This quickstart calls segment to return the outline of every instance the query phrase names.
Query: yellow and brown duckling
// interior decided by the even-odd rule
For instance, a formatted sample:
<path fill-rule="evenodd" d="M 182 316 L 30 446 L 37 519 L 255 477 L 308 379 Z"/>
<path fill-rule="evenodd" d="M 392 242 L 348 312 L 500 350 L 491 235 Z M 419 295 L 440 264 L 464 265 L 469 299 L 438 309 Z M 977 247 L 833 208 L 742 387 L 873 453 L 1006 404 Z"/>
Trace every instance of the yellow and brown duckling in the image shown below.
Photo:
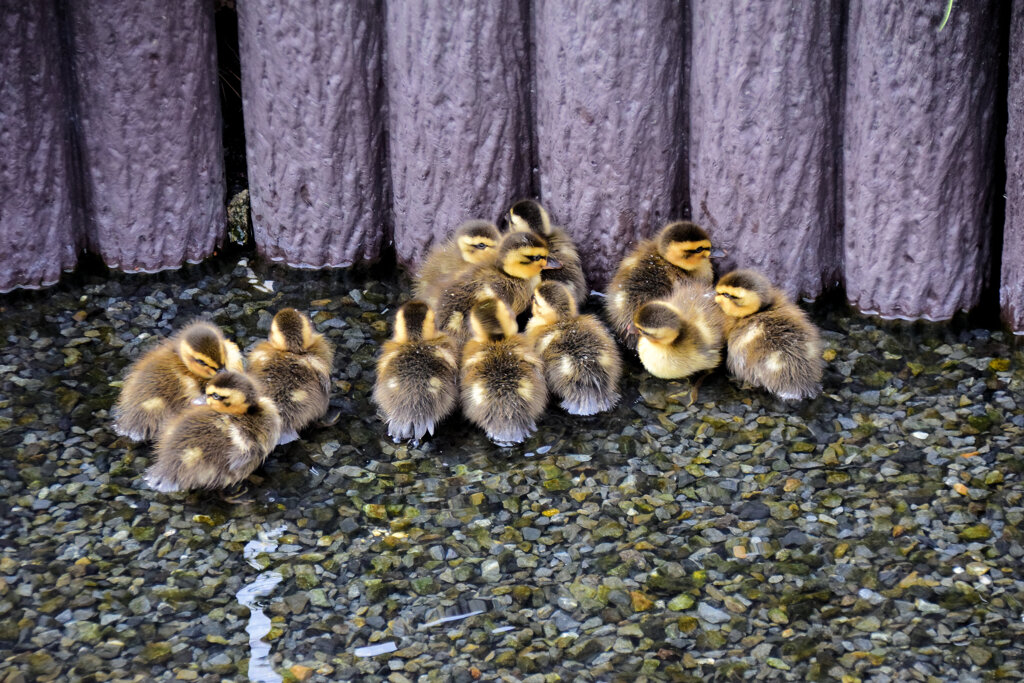
<path fill-rule="evenodd" d="M 458 365 L 455 347 L 451 339 L 436 330 L 434 312 L 425 302 L 414 300 L 408 302 L 399 309 L 396 315 L 392 340 L 384 343 L 377 364 L 377 376 L 372 395 L 387 422 L 389 435 L 396 439 L 420 439 L 427 433 L 433 434 L 436 424 L 452 412 L 457 402 Z"/>
<path fill-rule="evenodd" d="M 548 396 L 543 371 L 543 363 L 530 344 L 519 332 L 511 309 L 499 299 L 489 298 L 474 304 L 470 313 L 472 337 L 466 344 L 463 352 L 461 374 L 461 401 L 464 414 L 472 422 L 483 429 L 491 440 L 500 445 L 522 442 L 536 430 L 536 421 L 544 411 Z"/>
<path fill-rule="evenodd" d="M 668 298 L 643 304 L 634 316 L 634 325 L 638 331 L 637 352 L 644 367 L 654 376 L 666 379 L 681 379 L 702 371 L 713 369 L 719 365 L 724 341 L 725 316 L 714 300 L 714 291 L 702 283 L 678 283 Z"/>
<path fill-rule="evenodd" d="M 568 287 L 577 305 L 582 307 L 589 293 L 578 252 L 569 234 L 561 227 L 552 225 L 549 214 L 539 202 L 531 199 L 527 199 L 516 202 L 509 209 L 506 216 L 510 231 L 530 231 L 544 238 L 548 245 L 551 256 L 555 257 L 561 264 L 561 268 L 545 270 L 541 276 L 541 280 L 560 282 Z"/>
<path fill-rule="evenodd" d="M 725 275 L 716 286 L 716 301 L 726 315 L 727 363 L 730 372 L 742 381 L 765 389 L 783 399 L 800 399 L 814 397 L 819 393 L 823 371 L 822 348 L 818 330 L 799 307 L 794 304 L 764 276 L 754 270 L 738 270 Z"/>
<path fill-rule="evenodd" d="M 154 440 L 167 422 L 187 408 L 192 400 L 202 395 L 207 382 L 223 369 L 242 371 L 241 355 L 237 346 L 226 338 L 217 326 L 205 321 L 197 321 L 190 324 L 155 348 L 147 352 L 130 367 L 113 411 L 115 431 L 136 441 Z"/>
<path fill-rule="evenodd" d="M 298 438 L 298 431 L 326 415 L 329 409 L 330 377 L 334 355 L 333 345 L 322 335 L 316 332 L 307 316 L 293 308 L 284 308 L 277 312 L 272 320 L 269 341 L 259 342 L 248 355 L 249 372 L 262 386 L 279 411 L 282 422 L 281 444 Z"/>
<path fill-rule="evenodd" d="M 561 406 L 570 414 L 591 415 L 611 409 L 619 400 L 618 383 L 621 376 L 622 366 L 617 345 L 605 327 L 596 316 L 578 314 L 575 301 L 568 287 L 558 282 L 542 282 L 535 290 L 532 307 L 532 316 L 526 327 L 527 337 L 543 360 L 547 384 L 550 392 L 562 399 Z"/>
<path fill-rule="evenodd" d="M 156 461 L 146 472 L 144 479 L 150 487 L 163 492 L 184 490 L 225 488 L 241 482 L 260 466 L 279 441 L 281 426 L 281 419 L 275 406 L 251 377 L 239 372 L 228 371 L 217 374 L 206 385 L 204 395 L 173 420 L 162 433 L 155 449 Z"/>
<path fill-rule="evenodd" d="M 540 237 L 531 232 L 512 232 L 503 237 L 494 262 L 477 265 L 465 272 L 445 289 L 440 298 L 437 312 L 438 328 L 454 339 L 459 350 L 469 334 L 469 312 L 478 301 L 493 297 L 501 300 L 511 308 L 513 315 L 518 315 L 529 307 L 534 287 L 539 283 L 542 270 L 560 267 L 560 263 L 550 255 L 546 242 Z"/>
<path fill-rule="evenodd" d="M 641 306 L 648 302 L 669 297 L 675 285 L 687 282 L 698 282 L 710 287 L 714 277 L 710 260 L 712 245 L 708 234 L 700 227 L 688 220 L 667 224 L 655 238 L 641 242 L 620 264 L 608 288 L 605 301 L 606 312 L 613 329 L 628 346 L 634 346 L 638 335 L 633 325 L 634 317 Z"/>
<path fill-rule="evenodd" d="M 471 266 L 492 261 L 496 256 L 501 237 L 497 227 L 491 222 L 484 220 L 470 220 L 459 226 L 451 238 L 443 244 L 434 247 L 429 253 L 419 271 L 413 286 L 414 297 L 435 305 L 445 287 Z"/>

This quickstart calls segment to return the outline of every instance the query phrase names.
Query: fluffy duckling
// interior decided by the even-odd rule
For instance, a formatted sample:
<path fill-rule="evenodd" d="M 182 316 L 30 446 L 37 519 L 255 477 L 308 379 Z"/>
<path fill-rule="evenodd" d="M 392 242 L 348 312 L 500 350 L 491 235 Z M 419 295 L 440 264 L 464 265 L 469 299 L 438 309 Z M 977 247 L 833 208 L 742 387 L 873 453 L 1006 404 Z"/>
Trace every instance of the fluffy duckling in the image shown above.
<path fill-rule="evenodd" d="M 484 220 L 470 220 L 459 226 L 450 240 L 431 249 L 420 269 L 413 287 L 414 297 L 435 306 L 439 296 L 446 286 L 472 265 L 490 262 L 496 255 L 501 238 L 498 228 L 492 223 Z"/>
<path fill-rule="evenodd" d="M 517 202 L 510 207 L 506 216 L 510 231 L 530 231 L 545 239 L 548 245 L 550 253 L 561 263 L 561 268 L 544 271 L 541 276 L 542 280 L 560 282 L 568 287 L 577 305 L 582 307 L 589 293 L 577 249 L 567 232 L 561 227 L 552 225 L 547 211 L 538 201 L 528 199 Z"/>
<path fill-rule="evenodd" d="M 242 371 L 241 354 L 234 343 L 226 339 L 218 327 L 206 321 L 195 321 L 138 359 L 129 369 L 119 397 L 113 408 L 114 428 L 117 433 L 137 441 L 153 440 L 169 420 L 187 408 L 191 401 L 201 395 L 208 380 L 223 369 Z"/>
<path fill-rule="evenodd" d="M 525 338 L 519 334 L 515 318 L 507 305 L 498 299 L 487 298 L 472 306 L 470 314 L 472 338 L 466 343 L 462 358 L 461 381 L 461 400 L 464 414 L 475 424 L 484 429 L 490 439 L 500 445 L 522 442 L 536 430 L 536 419 L 543 413 L 548 396 L 544 378 L 542 362 Z"/>
<path fill-rule="evenodd" d="M 617 389 L 622 369 L 621 360 L 617 346 L 609 333 L 595 315 L 578 315 L 575 301 L 568 287 L 558 282 L 542 282 L 534 292 L 531 318 L 526 327 L 527 338 L 542 357 L 548 389 L 562 399 L 561 406 L 570 414 L 591 415 L 611 409 L 621 399 Z"/>
<path fill-rule="evenodd" d="M 648 302 L 669 297 L 676 283 L 695 282 L 711 285 L 713 281 L 713 270 L 710 262 L 711 242 L 707 233 L 696 224 L 686 221 L 667 224 L 656 238 L 641 242 L 634 251 L 621 262 L 609 286 L 605 300 L 606 312 L 614 330 L 629 347 L 635 346 L 637 333 L 633 326 L 634 316 L 641 306 Z"/>
<path fill-rule="evenodd" d="M 437 313 L 438 327 L 455 340 L 457 348 L 461 348 L 469 334 L 469 312 L 478 301 L 491 297 L 500 299 L 510 307 L 514 316 L 524 312 L 530 304 L 534 287 L 539 283 L 542 270 L 560 267 L 560 263 L 550 255 L 546 241 L 531 232 L 511 232 L 502 239 L 495 260 L 491 263 L 479 264 L 464 273 L 447 287 L 441 295 Z"/>
<path fill-rule="evenodd" d="M 818 331 L 799 307 L 794 304 L 764 276 L 753 270 L 737 270 L 726 275 L 718 282 L 716 301 L 726 315 L 727 363 L 730 372 L 742 381 L 764 388 L 783 399 L 798 399 L 814 397 L 819 393 L 823 370 L 822 349 Z"/>
<path fill-rule="evenodd" d="M 330 376 L 334 355 L 333 345 L 320 334 L 316 333 L 308 317 L 294 308 L 284 308 L 277 312 L 272 320 L 269 340 L 261 342 L 254 347 L 248 357 L 250 374 L 261 383 L 266 393 L 278 409 L 282 422 L 281 443 L 287 443 L 298 438 L 298 431 L 325 416 L 329 408 Z"/>
<path fill-rule="evenodd" d="M 700 283 L 678 283 L 668 298 L 643 304 L 634 315 L 634 324 L 640 335 L 637 344 L 637 352 L 644 367 L 654 376 L 666 379 L 677 379 L 687 377 L 701 371 L 714 369 L 720 363 L 724 337 L 725 316 L 714 300 L 714 290 Z"/>
<path fill-rule="evenodd" d="M 147 471 L 144 478 L 147 484 L 158 491 L 171 492 L 180 490 L 224 488 L 242 481 L 261 465 L 278 441 L 281 428 L 281 418 L 273 402 L 261 393 L 257 383 L 245 374 L 229 371 L 218 374 L 206 384 L 205 394 L 170 423 L 161 436 L 155 449 L 156 461 Z"/>
<path fill-rule="evenodd" d="M 374 400 L 380 408 L 388 425 L 388 434 L 395 439 L 421 438 L 428 433 L 433 434 L 435 425 L 453 411 L 458 397 L 457 386 L 458 366 L 454 344 L 448 336 L 437 333 L 434 312 L 425 302 L 414 300 L 406 303 L 396 313 L 393 339 L 384 343 L 377 365 L 377 376 L 373 392 Z"/>

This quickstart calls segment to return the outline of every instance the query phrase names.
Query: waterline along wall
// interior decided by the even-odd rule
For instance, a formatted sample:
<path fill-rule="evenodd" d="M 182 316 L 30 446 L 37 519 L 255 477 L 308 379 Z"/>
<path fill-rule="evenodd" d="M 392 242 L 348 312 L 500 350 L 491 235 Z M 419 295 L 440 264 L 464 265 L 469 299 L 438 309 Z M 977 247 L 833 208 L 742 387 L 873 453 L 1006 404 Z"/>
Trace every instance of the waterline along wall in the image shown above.
<path fill-rule="evenodd" d="M 958 311 L 996 303 L 1012 329 L 1024 333 L 1024 1 L 958 3 L 940 32 L 946 2 L 907 3 L 776 0 L 760 3 L 660 0 L 609 5 L 591 0 L 498 0 L 454 9 L 440 0 L 406 3 L 365 0 L 308 7 L 297 0 L 238 2 L 238 38 L 249 185 L 256 245 L 266 258 L 315 269 L 376 260 L 391 244 L 400 263 L 414 267 L 428 248 L 468 217 L 496 218 L 510 199 L 537 195 L 578 241 L 593 287 L 602 288 L 630 243 L 653 234 L 667 220 L 687 216 L 708 227 L 733 264 L 760 267 L 795 296 L 814 297 L 840 283 L 855 307 L 887 317 L 947 319 Z M 204 0 L 167 4 L 57 0 L 41 3 L 9 3 L 0 16 L 0 290 L 50 285 L 88 249 L 122 270 L 159 270 L 208 257 L 225 239 L 225 190 L 214 4 Z"/>

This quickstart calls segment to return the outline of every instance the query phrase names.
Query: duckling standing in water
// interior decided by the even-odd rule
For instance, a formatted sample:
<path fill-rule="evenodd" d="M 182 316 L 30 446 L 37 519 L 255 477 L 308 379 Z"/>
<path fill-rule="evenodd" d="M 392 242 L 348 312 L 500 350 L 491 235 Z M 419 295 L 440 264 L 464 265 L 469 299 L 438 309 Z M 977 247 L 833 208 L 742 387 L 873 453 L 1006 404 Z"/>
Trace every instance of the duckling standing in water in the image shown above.
<path fill-rule="evenodd" d="M 605 303 L 607 315 L 614 330 L 629 347 L 635 346 L 638 334 L 633 326 L 634 315 L 644 303 L 670 297 L 677 283 L 696 282 L 709 286 L 713 283 L 713 272 L 710 260 L 712 246 L 708 234 L 694 223 L 683 221 L 667 224 L 656 238 L 641 242 L 620 264 L 608 288 Z"/>
<path fill-rule="evenodd" d="M 634 324 L 640 335 L 637 344 L 637 352 L 644 367 L 654 376 L 666 379 L 679 379 L 719 366 L 724 339 L 725 316 L 714 300 L 714 291 L 699 282 L 677 284 L 668 299 L 652 301 L 642 305 L 634 316 Z"/>
<path fill-rule="evenodd" d="M 261 393 L 259 386 L 246 374 L 228 371 L 216 375 L 206 385 L 204 395 L 172 421 L 161 435 L 155 450 L 156 462 L 147 470 L 144 479 L 150 487 L 163 492 L 196 489 L 226 488 L 242 481 L 261 465 L 278 442 L 281 428 L 281 418 L 273 402 Z"/>
<path fill-rule="evenodd" d="M 514 316 L 522 313 L 530 305 L 533 289 L 540 280 L 542 270 L 562 267 L 559 261 L 550 255 L 546 242 L 540 237 L 530 232 L 511 232 L 503 238 L 494 262 L 477 265 L 464 273 L 447 287 L 441 295 L 437 316 L 439 329 L 452 337 L 460 350 L 469 333 L 469 312 L 478 301 L 491 297 L 500 299 L 510 307 Z"/>
<path fill-rule="evenodd" d="M 764 276 L 754 270 L 737 270 L 726 275 L 718 282 L 716 301 L 726 315 L 727 363 L 730 372 L 742 381 L 764 388 L 782 399 L 800 399 L 814 397 L 819 393 L 823 369 L 822 349 L 818 331 L 801 309 L 794 304 Z"/>
<path fill-rule="evenodd" d="M 431 249 L 423 264 L 413 285 L 414 297 L 425 301 L 432 306 L 436 306 L 437 301 L 446 286 L 454 280 L 463 272 L 473 265 L 490 262 L 495 258 L 501 238 L 498 228 L 491 222 L 483 220 L 470 220 L 459 226 L 452 237 L 446 242 Z"/>
<path fill-rule="evenodd" d="M 406 303 L 397 311 L 392 339 L 384 344 L 377 365 L 377 376 L 372 397 L 381 410 L 388 425 L 388 434 L 396 440 L 414 438 L 418 440 L 428 433 L 433 434 L 435 425 L 453 411 L 458 397 L 457 387 L 458 367 L 454 345 L 450 338 L 436 332 L 434 312 L 425 302 L 414 300 Z"/>
<path fill-rule="evenodd" d="M 473 423 L 484 429 L 490 439 L 500 446 L 521 442 L 536 430 L 536 419 L 543 413 L 548 397 L 541 360 L 524 337 L 518 334 L 517 324 L 509 307 L 497 298 L 487 298 L 474 305 L 470 314 L 472 338 L 466 343 L 462 358 L 461 381 L 461 395 L 463 412 Z"/>
<path fill-rule="evenodd" d="M 308 317 L 293 308 L 284 308 L 277 312 L 272 321 L 269 339 L 256 345 L 249 354 L 249 373 L 262 384 L 264 389 L 279 411 L 282 421 L 281 443 L 287 443 L 298 438 L 298 431 L 326 415 L 329 407 L 330 377 L 334 355 L 333 345 L 320 334 L 315 332 Z"/>
<path fill-rule="evenodd" d="M 510 207 L 506 215 L 510 231 L 530 231 L 542 237 L 548 244 L 550 255 L 556 258 L 561 264 L 561 268 L 546 270 L 541 274 L 542 281 L 557 281 L 568 287 L 577 305 L 582 306 L 589 294 L 579 255 L 571 238 L 563 228 L 552 225 L 547 211 L 538 201 L 527 199 L 516 202 Z"/>
<path fill-rule="evenodd" d="M 224 369 L 242 371 L 241 355 L 236 345 L 226 339 L 218 327 L 206 321 L 195 321 L 144 355 L 130 367 L 113 411 L 115 432 L 136 441 L 154 440 L 169 420 L 187 408 L 192 400 L 202 395 L 207 382 L 218 372 Z"/>
<path fill-rule="evenodd" d="M 570 414 L 591 415 L 611 409 L 619 401 L 618 384 L 622 370 L 620 354 L 614 340 L 596 316 L 578 314 L 575 302 L 568 287 L 558 282 L 542 282 L 535 290 L 532 307 L 532 316 L 527 325 L 526 332 L 527 338 L 542 358 L 548 387 L 551 392 L 562 399 L 561 406 Z"/>

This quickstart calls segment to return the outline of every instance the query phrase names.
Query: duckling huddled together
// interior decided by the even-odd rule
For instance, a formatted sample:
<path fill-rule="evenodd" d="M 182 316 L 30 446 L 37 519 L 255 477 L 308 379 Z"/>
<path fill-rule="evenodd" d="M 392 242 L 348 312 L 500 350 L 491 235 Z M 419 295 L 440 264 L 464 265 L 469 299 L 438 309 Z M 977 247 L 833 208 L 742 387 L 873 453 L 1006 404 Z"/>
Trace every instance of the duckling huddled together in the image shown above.
<path fill-rule="evenodd" d="M 743 383 L 764 389 L 784 400 L 809 398 L 819 394 L 823 368 L 821 343 L 818 331 L 805 314 L 763 275 L 752 270 L 737 270 L 723 276 L 716 285 L 711 265 L 712 243 L 706 231 L 691 222 L 682 221 L 667 224 L 655 239 L 644 241 L 621 262 L 609 286 L 605 302 L 607 315 L 625 345 L 635 348 L 644 367 L 654 376 L 669 379 L 685 378 L 719 366 L 724 346 L 729 371 Z"/>
<path fill-rule="evenodd" d="M 288 307 L 274 315 L 268 340 L 257 343 L 244 360 L 238 348 L 218 327 L 205 320 L 193 322 L 142 356 L 129 369 L 113 411 L 115 432 L 136 441 L 155 441 L 155 462 L 145 473 L 145 482 L 159 491 L 223 488 L 239 483 L 259 467 L 277 445 L 298 438 L 298 432 L 327 415 L 334 352 L 332 344 L 314 330 L 307 315 Z"/>
<path fill-rule="evenodd" d="M 374 397 L 393 439 L 422 438 L 460 405 L 465 416 L 499 444 L 522 442 L 534 431 L 551 395 L 570 414 L 591 415 L 612 409 L 618 403 L 622 363 L 618 344 L 598 317 L 579 313 L 588 292 L 578 251 L 565 230 L 552 224 L 547 211 L 535 200 L 514 202 L 499 222 L 506 230 L 486 220 L 466 221 L 428 255 L 412 287 L 416 298 L 398 309 L 393 334 L 379 356 Z M 657 378 L 680 379 L 709 372 L 721 365 L 724 351 L 727 370 L 744 384 L 762 388 L 783 399 L 811 398 L 819 393 L 823 369 L 819 333 L 806 315 L 763 275 L 748 269 L 728 273 L 716 283 L 711 261 L 714 250 L 708 231 L 687 220 L 666 224 L 654 238 L 643 241 L 621 261 L 605 293 L 604 311 L 610 326 L 625 347 L 635 351 L 644 368 Z M 530 316 L 522 335 L 515 318 L 529 310 Z"/>
<path fill-rule="evenodd" d="M 560 399 L 562 407 L 571 414 L 590 415 L 612 408 L 619 399 L 620 354 L 610 334 L 595 316 L 578 316 L 577 307 L 589 294 L 577 249 L 564 229 L 552 225 L 546 209 L 533 199 L 513 203 L 501 219 L 505 232 L 489 221 L 473 220 L 460 225 L 448 241 L 434 248 L 427 257 L 412 290 L 417 298 L 403 305 L 396 314 L 393 338 L 385 343 L 378 359 L 374 398 L 393 439 L 422 438 L 460 405 L 464 415 L 498 444 L 522 442 L 536 430 L 536 421 L 546 409 L 550 392 Z M 530 310 L 533 314 L 524 336 L 515 317 Z"/>

